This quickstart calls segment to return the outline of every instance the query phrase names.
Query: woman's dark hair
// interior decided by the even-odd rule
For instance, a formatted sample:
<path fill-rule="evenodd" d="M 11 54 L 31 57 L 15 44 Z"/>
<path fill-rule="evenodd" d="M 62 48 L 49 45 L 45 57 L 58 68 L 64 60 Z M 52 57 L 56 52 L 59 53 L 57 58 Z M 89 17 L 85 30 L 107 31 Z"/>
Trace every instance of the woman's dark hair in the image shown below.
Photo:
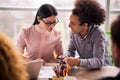
<path fill-rule="evenodd" d="M 100 5 L 97 1 L 93 0 L 77 0 L 75 4 L 75 8 L 72 10 L 72 14 L 78 16 L 79 17 L 80 25 L 83 25 L 84 23 L 88 23 L 88 25 L 94 24 L 99 25 L 105 21 L 105 13 L 104 9 L 102 9 Z"/>
<path fill-rule="evenodd" d="M 38 24 L 39 24 L 38 19 L 37 21 L 37 16 L 39 16 L 42 20 L 42 18 L 46 18 L 54 15 L 55 16 L 57 16 L 57 10 L 55 9 L 56 8 L 49 4 L 43 4 L 38 10 L 34 21 L 33 25 Z"/>
<path fill-rule="evenodd" d="M 120 49 L 120 14 L 117 19 L 114 21 L 113 22 L 111 25 L 111 34 L 112 42 L 117 44 L 117 45 Z"/>

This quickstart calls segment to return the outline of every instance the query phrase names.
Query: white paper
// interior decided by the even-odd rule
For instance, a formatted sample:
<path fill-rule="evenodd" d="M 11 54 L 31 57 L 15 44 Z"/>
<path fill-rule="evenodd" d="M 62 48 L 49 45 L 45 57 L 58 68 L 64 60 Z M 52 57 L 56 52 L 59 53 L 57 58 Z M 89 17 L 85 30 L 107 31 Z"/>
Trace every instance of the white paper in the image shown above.
<path fill-rule="evenodd" d="M 52 78 L 53 76 L 57 76 L 56 75 L 52 67 L 48 66 L 42 66 L 39 74 L 39 78 Z"/>

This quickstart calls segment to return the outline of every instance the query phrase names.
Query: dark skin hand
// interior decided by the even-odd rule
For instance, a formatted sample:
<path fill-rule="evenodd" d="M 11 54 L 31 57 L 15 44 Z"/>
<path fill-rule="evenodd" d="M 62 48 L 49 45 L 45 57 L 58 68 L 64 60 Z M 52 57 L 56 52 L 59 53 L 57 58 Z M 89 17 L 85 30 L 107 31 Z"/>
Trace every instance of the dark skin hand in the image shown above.
<path fill-rule="evenodd" d="M 78 66 L 80 63 L 80 59 L 78 59 L 74 57 L 66 57 L 63 61 L 69 65 L 71 67 Z"/>

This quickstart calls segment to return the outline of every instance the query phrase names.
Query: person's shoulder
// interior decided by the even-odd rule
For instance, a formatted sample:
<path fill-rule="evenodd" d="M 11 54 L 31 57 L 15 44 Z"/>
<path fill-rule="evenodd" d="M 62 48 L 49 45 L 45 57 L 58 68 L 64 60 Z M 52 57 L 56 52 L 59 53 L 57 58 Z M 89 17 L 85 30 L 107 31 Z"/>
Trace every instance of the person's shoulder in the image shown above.
<path fill-rule="evenodd" d="M 105 36 L 105 31 L 102 26 L 95 26 L 93 30 L 94 30 L 93 33 L 95 36 L 100 36 L 101 35 Z"/>
<path fill-rule="evenodd" d="M 94 27 L 96 32 L 99 33 L 105 33 L 104 27 L 102 26 L 97 26 L 95 27 Z"/>
<path fill-rule="evenodd" d="M 34 25 L 30 25 L 32 26 L 26 26 L 22 27 L 22 30 L 28 31 L 32 29 L 34 29 Z"/>
<path fill-rule="evenodd" d="M 32 26 L 24 27 L 23 26 L 21 30 L 24 34 L 25 33 L 31 32 L 34 28 L 33 24 Z"/>
<path fill-rule="evenodd" d="M 107 39 L 105 32 L 101 27 L 102 26 L 94 26 L 90 32 L 89 34 L 91 37 L 91 39 L 96 41 L 96 39 Z"/>

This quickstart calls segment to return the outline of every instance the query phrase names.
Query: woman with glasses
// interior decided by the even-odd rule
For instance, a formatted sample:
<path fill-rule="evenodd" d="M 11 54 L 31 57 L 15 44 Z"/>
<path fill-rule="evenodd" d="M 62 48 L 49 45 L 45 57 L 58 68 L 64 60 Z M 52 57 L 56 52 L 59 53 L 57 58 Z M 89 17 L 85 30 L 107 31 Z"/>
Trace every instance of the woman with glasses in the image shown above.
<path fill-rule="evenodd" d="M 55 52 L 57 55 L 58 56 L 63 54 L 63 50 L 62 46 L 61 35 L 59 31 L 58 31 L 54 28 L 55 26 L 58 22 L 57 15 L 57 11 L 52 5 L 48 4 L 44 4 L 38 9 L 33 25 L 27 28 L 23 28 L 21 31 L 17 40 L 17 48 L 20 52 L 20 53 L 24 53 L 24 55 L 25 58 L 31 59 L 33 60 L 38 59 L 42 59 L 46 62 L 50 62 L 54 60 L 54 56 L 53 53 Z M 24 52 L 25 48 L 26 50 L 25 54 Z"/>

